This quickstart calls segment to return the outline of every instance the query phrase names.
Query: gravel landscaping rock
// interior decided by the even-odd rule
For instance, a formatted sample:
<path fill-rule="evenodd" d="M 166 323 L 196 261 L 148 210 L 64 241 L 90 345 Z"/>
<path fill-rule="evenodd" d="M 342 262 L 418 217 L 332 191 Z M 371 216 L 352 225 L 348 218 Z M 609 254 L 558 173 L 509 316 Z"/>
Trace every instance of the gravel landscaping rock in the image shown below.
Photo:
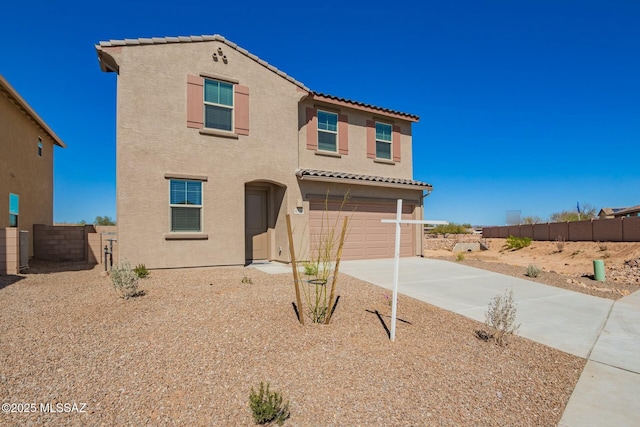
<path fill-rule="evenodd" d="M 254 425 L 248 403 L 250 389 L 267 380 L 290 401 L 291 417 L 284 425 L 299 426 L 425 426 L 548 426 L 557 424 L 586 361 L 516 336 L 506 348 L 477 339 L 475 331 L 484 328 L 483 324 L 401 295 L 399 300 L 396 342 L 392 344 L 380 319 L 389 327 L 390 317 L 384 289 L 343 275 L 338 286 L 339 301 L 331 325 L 299 325 L 292 306 L 295 297 L 291 275 L 268 275 L 251 268 L 211 268 L 152 271 L 150 277 L 139 282 L 146 295 L 126 300 L 117 297 L 108 277 L 100 277 L 100 269 L 78 264 L 35 265 L 26 275 L 0 277 L 0 397 L 1 403 L 86 404 L 85 413 L 0 413 L 0 425 L 105 425 L 186 425 L 231 426 Z M 242 283 L 246 276 L 253 283 Z"/>

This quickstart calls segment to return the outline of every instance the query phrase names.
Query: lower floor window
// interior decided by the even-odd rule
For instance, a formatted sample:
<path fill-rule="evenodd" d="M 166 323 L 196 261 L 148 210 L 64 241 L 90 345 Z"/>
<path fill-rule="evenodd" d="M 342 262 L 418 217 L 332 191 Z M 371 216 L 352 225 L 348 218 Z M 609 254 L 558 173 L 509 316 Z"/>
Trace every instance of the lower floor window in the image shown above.
<path fill-rule="evenodd" d="M 19 195 L 11 193 L 9 195 L 9 227 L 18 227 L 19 203 Z"/>
<path fill-rule="evenodd" d="M 180 180 L 170 180 L 171 232 L 198 232 L 202 231 L 201 223 L 202 209 L 202 182 L 198 181 Z"/>

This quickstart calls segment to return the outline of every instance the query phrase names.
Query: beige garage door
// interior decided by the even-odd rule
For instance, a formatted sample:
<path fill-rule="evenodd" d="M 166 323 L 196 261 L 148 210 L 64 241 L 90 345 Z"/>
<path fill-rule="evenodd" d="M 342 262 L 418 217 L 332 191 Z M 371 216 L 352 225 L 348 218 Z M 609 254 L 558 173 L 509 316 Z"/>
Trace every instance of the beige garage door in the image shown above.
<path fill-rule="evenodd" d="M 382 223 L 380 219 L 395 219 L 396 213 L 396 203 L 362 203 L 348 202 L 342 209 L 341 215 L 339 202 L 330 202 L 326 208 L 324 200 L 310 201 L 310 236 L 312 253 L 317 249 L 320 234 L 322 229 L 327 229 L 328 224 L 332 227 L 338 222 L 336 234 L 338 239 L 344 215 L 351 216 L 348 232 L 343 250 L 343 260 L 364 259 L 389 258 L 394 256 L 395 236 L 395 224 Z M 413 225 L 403 224 L 401 228 L 401 256 L 414 256 L 413 233 Z M 403 219 L 412 219 L 413 205 L 403 205 Z M 336 221 L 339 214 L 341 219 Z"/>

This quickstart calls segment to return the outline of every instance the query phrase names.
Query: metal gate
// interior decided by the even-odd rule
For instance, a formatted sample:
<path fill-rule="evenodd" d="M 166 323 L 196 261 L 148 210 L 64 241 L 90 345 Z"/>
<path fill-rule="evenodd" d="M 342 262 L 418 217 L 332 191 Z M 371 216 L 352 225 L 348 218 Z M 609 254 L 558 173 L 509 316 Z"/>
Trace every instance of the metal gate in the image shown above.
<path fill-rule="evenodd" d="M 19 270 L 27 269 L 29 266 L 29 231 L 19 230 Z"/>

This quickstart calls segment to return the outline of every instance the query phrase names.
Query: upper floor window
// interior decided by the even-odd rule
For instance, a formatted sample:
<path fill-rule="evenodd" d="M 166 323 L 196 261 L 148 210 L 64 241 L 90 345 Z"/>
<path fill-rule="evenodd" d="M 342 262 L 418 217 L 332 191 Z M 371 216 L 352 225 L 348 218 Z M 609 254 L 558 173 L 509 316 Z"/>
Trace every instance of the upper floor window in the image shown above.
<path fill-rule="evenodd" d="M 9 227 L 18 227 L 19 205 L 19 197 L 17 194 L 9 193 Z"/>
<path fill-rule="evenodd" d="M 204 106 L 205 110 L 204 119 L 204 127 L 206 128 L 233 131 L 233 84 L 209 79 L 204 79 Z"/>
<path fill-rule="evenodd" d="M 202 182 L 198 181 L 182 180 L 170 180 L 170 199 L 171 221 L 171 232 L 198 232 L 202 231 L 201 223 L 202 209 Z"/>
<path fill-rule="evenodd" d="M 42 139 L 40 138 L 38 138 L 38 145 L 37 143 L 38 151 L 38 156 L 42 157 L 43 147 Z"/>
<path fill-rule="evenodd" d="M 318 150 L 334 152 L 338 152 L 338 114 L 327 112 L 319 110 L 317 113 L 318 125 Z"/>
<path fill-rule="evenodd" d="M 376 154 L 376 158 L 385 159 L 391 159 L 392 133 L 392 125 L 383 123 L 377 122 L 375 124 L 375 134 Z"/>

